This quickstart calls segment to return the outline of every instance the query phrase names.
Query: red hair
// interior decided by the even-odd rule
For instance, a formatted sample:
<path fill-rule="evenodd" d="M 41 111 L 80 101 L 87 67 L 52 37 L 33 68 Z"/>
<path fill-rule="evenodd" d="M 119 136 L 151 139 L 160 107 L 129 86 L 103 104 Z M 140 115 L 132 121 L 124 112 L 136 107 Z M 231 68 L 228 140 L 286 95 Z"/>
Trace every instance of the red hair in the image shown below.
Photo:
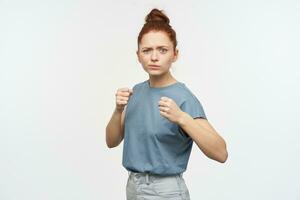
<path fill-rule="evenodd" d="M 145 23 L 142 28 L 139 34 L 138 39 L 138 47 L 140 43 L 144 34 L 146 34 L 151 31 L 161 31 L 166 33 L 173 44 L 174 50 L 176 49 L 177 43 L 176 37 L 176 33 L 170 25 L 169 23 L 170 21 L 168 17 L 164 14 L 162 10 L 159 10 L 155 8 L 151 10 L 151 12 L 146 16 L 145 21 Z"/>

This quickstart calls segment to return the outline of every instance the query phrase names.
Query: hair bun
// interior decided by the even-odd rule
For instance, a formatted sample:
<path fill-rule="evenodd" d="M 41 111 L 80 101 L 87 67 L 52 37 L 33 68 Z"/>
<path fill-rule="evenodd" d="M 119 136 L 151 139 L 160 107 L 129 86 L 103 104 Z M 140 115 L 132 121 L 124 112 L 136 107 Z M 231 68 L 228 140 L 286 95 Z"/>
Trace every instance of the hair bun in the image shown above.
<path fill-rule="evenodd" d="M 165 23 L 169 25 L 170 20 L 169 19 L 163 12 L 162 10 L 159 10 L 155 8 L 156 9 L 152 9 L 150 13 L 147 15 L 145 19 L 146 23 L 157 22 L 161 22 Z"/>

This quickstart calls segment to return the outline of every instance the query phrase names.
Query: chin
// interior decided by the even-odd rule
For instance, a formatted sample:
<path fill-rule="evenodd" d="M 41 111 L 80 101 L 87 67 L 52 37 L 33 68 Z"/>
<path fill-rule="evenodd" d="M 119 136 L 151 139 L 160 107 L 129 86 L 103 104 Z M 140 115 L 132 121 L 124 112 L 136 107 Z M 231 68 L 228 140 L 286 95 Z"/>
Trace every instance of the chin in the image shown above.
<path fill-rule="evenodd" d="M 149 75 L 154 76 L 160 76 L 164 73 L 158 72 L 148 72 Z"/>

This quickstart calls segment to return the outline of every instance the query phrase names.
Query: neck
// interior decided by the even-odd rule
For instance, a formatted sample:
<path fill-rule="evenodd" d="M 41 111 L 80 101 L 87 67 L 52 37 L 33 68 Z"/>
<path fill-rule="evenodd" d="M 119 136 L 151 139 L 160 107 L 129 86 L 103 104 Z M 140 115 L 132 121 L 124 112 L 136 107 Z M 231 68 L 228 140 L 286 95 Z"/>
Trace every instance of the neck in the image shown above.
<path fill-rule="evenodd" d="M 170 70 L 168 73 L 158 76 L 149 76 L 149 80 L 151 88 L 152 87 L 164 87 L 176 82 L 178 81 L 171 75 Z"/>

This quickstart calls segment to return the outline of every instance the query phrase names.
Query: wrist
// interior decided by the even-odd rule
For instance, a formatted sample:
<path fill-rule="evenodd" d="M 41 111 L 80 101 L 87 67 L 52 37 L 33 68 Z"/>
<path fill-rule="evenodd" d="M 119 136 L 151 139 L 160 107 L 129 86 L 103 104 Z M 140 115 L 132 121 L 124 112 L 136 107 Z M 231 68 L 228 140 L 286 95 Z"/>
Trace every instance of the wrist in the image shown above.
<path fill-rule="evenodd" d="M 178 125 L 182 127 L 185 125 L 188 120 L 188 118 L 190 118 L 189 114 L 185 112 L 182 111 L 178 120 Z"/>
<path fill-rule="evenodd" d="M 121 108 L 116 107 L 114 111 L 116 114 L 122 114 L 122 113 L 124 109 L 123 107 L 123 109 Z"/>

